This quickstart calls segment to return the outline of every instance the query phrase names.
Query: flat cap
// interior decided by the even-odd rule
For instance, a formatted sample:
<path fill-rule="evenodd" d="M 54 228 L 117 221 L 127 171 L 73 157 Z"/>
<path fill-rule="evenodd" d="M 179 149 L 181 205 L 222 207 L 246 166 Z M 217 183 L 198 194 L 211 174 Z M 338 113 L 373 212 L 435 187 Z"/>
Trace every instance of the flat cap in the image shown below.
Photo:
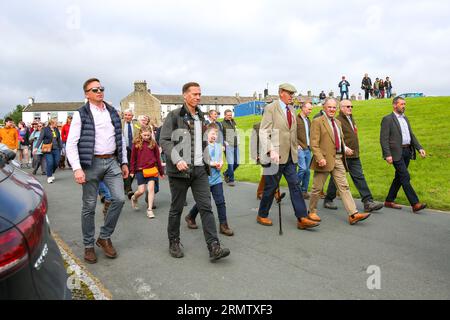
<path fill-rule="evenodd" d="M 284 83 L 279 86 L 279 89 L 287 91 L 292 93 L 296 93 L 297 91 L 295 87 L 291 84 L 287 83 Z"/>

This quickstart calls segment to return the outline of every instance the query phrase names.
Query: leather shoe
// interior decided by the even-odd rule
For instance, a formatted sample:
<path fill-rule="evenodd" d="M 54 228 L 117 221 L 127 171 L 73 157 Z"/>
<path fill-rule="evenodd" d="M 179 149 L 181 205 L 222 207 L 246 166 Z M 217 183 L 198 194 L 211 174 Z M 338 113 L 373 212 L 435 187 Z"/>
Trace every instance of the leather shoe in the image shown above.
<path fill-rule="evenodd" d="M 326 208 L 332 210 L 337 210 L 338 208 L 334 203 L 333 201 L 324 201 L 324 208 Z"/>
<path fill-rule="evenodd" d="M 368 218 L 371 214 L 372 213 L 358 213 L 358 212 L 352 215 L 349 215 L 349 221 L 350 225 L 353 225 Z"/>
<path fill-rule="evenodd" d="M 316 227 L 320 225 L 319 223 L 303 217 L 304 218 L 299 218 L 297 224 L 297 228 L 303 230 L 312 228 Z"/>
<path fill-rule="evenodd" d="M 316 222 L 321 222 L 321 218 L 316 214 L 318 213 L 316 213 L 312 212 L 314 213 L 309 213 L 308 215 L 308 219 Z"/>
<path fill-rule="evenodd" d="M 117 257 L 117 253 L 112 244 L 111 240 L 109 239 L 102 239 L 98 238 L 96 242 L 96 245 L 103 249 L 104 252 L 107 257 L 112 259 Z"/>
<path fill-rule="evenodd" d="M 322 190 L 319 194 L 320 199 L 325 199 L 326 195 L 323 190 Z"/>
<path fill-rule="evenodd" d="M 390 208 L 397 209 L 401 210 L 399 209 L 402 209 L 402 206 L 399 205 L 394 202 L 386 202 L 388 201 L 384 202 L 384 206 Z"/>
<path fill-rule="evenodd" d="M 223 234 L 227 236 L 233 236 L 234 234 L 234 232 L 229 227 L 227 223 L 223 224 L 220 224 L 219 229 L 221 234 Z"/>
<path fill-rule="evenodd" d="M 192 219 L 192 217 L 188 214 L 187 216 L 186 214 L 185 220 L 187 223 L 187 225 L 189 229 L 198 229 L 198 226 L 196 224 L 194 219 Z"/>
<path fill-rule="evenodd" d="M 97 262 L 97 259 L 94 248 L 93 247 L 91 248 L 85 248 L 85 250 L 84 261 L 85 261 L 90 264 L 93 264 Z"/>
<path fill-rule="evenodd" d="M 260 217 L 258 214 L 256 221 L 257 219 L 257 223 L 258 223 L 265 226 L 272 226 L 273 224 L 271 219 L 270 218 L 266 218 Z"/>
<path fill-rule="evenodd" d="M 368 201 L 364 203 L 364 211 L 366 212 L 370 212 L 379 210 L 384 207 L 382 203 L 376 203 L 372 201 Z"/>
<path fill-rule="evenodd" d="M 426 208 L 427 204 L 423 203 L 419 203 L 421 202 L 418 203 L 412 206 L 412 209 L 414 213 L 418 213 L 417 212 Z"/>

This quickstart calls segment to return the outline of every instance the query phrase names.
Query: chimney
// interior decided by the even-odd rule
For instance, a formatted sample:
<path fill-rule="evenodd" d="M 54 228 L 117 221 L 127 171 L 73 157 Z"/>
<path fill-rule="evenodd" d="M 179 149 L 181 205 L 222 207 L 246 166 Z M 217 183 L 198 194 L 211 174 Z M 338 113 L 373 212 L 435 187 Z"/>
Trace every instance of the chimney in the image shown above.
<path fill-rule="evenodd" d="M 28 100 L 28 105 L 32 106 L 34 103 L 35 102 L 33 97 L 29 97 Z"/>
<path fill-rule="evenodd" d="M 237 99 L 238 98 L 240 97 L 238 91 L 235 95 Z"/>
<path fill-rule="evenodd" d="M 143 92 L 147 91 L 147 84 L 145 80 L 141 81 L 135 81 L 134 84 L 135 92 Z"/>

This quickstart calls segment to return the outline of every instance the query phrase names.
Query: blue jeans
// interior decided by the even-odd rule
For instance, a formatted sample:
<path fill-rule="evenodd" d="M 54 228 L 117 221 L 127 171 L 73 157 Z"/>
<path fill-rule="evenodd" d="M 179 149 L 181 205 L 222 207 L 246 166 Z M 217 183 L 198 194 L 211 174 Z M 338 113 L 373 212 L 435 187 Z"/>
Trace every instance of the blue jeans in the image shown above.
<path fill-rule="evenodd" d="M 386 94 L 387 98 L 391 98 L 392 94 L 392 89 L 388 89 L 390 88 L 386 89 Z"/>
<path fill-rule="evenodd" d="M 223 192 L 223 183 L 220 183 L 209 187 L 216 205 L 218 214 L 219 222 L 221 224 L 226 224 L 227 222 L 226 209 L 225 200 Z M 194 220 L 199 212 L 197 205 L 196 203 L 190 211 L 189 214 Z"/>
<path fill-rule="evenodd" d="M 52 149 L 52 151 L 48 153 L 45 153 L 46 165 L 46 171 L 47 177 L 52 177 L 57 168 L 60 160 L 61 154 L 61 150 L 59 149 Z"/>
<path fill-rule="evenodd" d="M 341 100 L 345 99 L 344 98 L 344 95 L 346 95 L 346 99 L 349 99 L 349 96 L 348 91 L 342 91 L 340 92 L 341 94 Z"/>
<path fill-rule="evenodd" d="M 230 182 L 234 182 L 235 178 L 234 177 L 234 171 L 238 168 L 239 164 L 239 150 L 238 146 L 234 146 L 234 147 L 227 146 L 225 150 L 226 155 L 226 159 L 228 164 L 227 170 L 225 171 L 224 175 L 228 177 Z"/>
<path fill-rule="evenodd" d="M 298 150 L 298 170 L 297 174 L 301 191 L 304 193 L 308 191 L 308 189 L 310 178 L 311 151 L 308 149 L 304 149 L 306 150 Z"/>
<path fill-rule="evenodd" d="M 296 172 L 296 164 L 292 160 L 290 156 L 286 164 L 279 164 L 278 173 L 274 175 L 264 175 L 265 181 L 265 186 L 263 196 L 260 203 L 258 214 L 260 217 L 267 218 L 273 202 L 275 192 L 282 175 L 285 177 L 289 187 L 290 196 L 296 218 L 307 217 L 307 208 L 302 194 L 298 185 L 298 178 Z"/>
<path fill-rule="evenodd" d="M 104 182 L 105 181 L 100 181 L 99 184 L 99 194 L 104 196 L 105 200 L 110 201 L 111 201 L 111 195 L 109 190 Z"/>
<path fill-rule="evenodd" d="M 124 186 L 121 169 L 116 159 L 114 158 L 103 159 L 94 157 L 91 166 L 84 170 L 86 178 L 86 183 L 82 185 L 82 205 L 81 218 L 82 224 L 83 242 L 86 248 L 94 247 L 95 237 L 95 211 L 97 202 L 98 190 L 100 181 L 103 181 L 111 193 L 111 204 L 103 226 L 101 227 L 99 239 L 109 239 L 114 231 L 120 215 L 123 206 L 125 202 L 124 190 Z"/>

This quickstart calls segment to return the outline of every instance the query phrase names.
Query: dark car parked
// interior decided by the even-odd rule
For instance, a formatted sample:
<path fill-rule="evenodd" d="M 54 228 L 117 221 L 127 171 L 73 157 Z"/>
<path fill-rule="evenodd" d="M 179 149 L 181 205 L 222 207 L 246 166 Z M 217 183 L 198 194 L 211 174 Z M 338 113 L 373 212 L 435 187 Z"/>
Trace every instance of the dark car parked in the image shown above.
<path fill-rule="evenodd" d="M 50 232 L 49 223 L 47 216 L 47 197 L 41 184 L 32 176 L 16 168 L 11 162 L 15 154 L 0 143 L 0 300 L 11 299 L 71 299 L 71 293 L 67 286 L 67 274 L 60 251 Z"/>

